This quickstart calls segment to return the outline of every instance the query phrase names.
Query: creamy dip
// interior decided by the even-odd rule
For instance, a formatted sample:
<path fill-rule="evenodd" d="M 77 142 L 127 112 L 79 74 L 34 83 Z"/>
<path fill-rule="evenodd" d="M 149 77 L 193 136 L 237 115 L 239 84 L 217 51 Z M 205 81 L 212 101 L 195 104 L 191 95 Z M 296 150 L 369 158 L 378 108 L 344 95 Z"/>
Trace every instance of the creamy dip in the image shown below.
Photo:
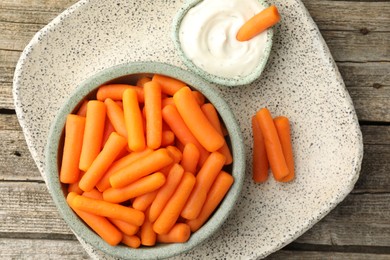
<path fill-rule="evenodd" d="M 184 53 L 193 63 L 205 71 L 211 74 L 222 77 L 231 78 L 236 78 L 249 75 L 258 65 L 261 58 L 264 53 L 267 36 L 266 31 L 260 34 L 248 41 L 241 42 L 236 39 L 236 35 L 240 27 L 248 20 L 265 8 L 256 0 L 205 0 L 189 10 L 182 20 L 179 31 L 179 40 Z"/>

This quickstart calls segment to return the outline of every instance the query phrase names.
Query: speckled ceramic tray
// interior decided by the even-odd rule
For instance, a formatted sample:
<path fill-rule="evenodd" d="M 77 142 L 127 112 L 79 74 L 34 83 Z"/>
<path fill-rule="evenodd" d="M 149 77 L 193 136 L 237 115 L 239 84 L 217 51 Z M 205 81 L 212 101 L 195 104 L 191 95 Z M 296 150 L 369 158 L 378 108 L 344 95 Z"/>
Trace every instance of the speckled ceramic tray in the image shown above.
<path fill-rule="evenodd" d="M 252 84 L 238 88 L 226 88 L 215 85 L 231 107 L 238 119 L 243 132 L 247 149 L 247 177 L 240 202 L 234 212 L 220 230 L 211 239 L 177 259 L 219 259 L 224 258 L 253 259 L 266 256 L 294 240 L 322 218 L 350 192 L 359 175 L 362 157 L 362 138 L 353 105 L 336 66 L 317 28 L 300 0 L 275 0 L 283 19 L 276 27 L 273 49 L 268 65 L 261 77 Z M 130 61 L 159 61 L 185 68 L 175 50 L 171 37 L 171 21 L 184 0 L 169 1 L 159 0 L 137 1 L 133 0 L 117 1 L 93 0 L 79 2 L 68 9 L 37 34 L 23 52 L 16 68 L 13 91 L 17 115 L 25 135 L 29 149 L 42 174 L 45 179 L 44 149 L 51 122 L 62 103 L 78 84 L 93 74 L 110 66 Z M 296 166 L 296 181 L 287 184 L 277 183 L 271 177 L 265 184 L 254 184 L 251 179 L 251 155 L 252 151 L 250 119 L 256 110 L 266 105 L 274 115 L 287 115 L 291 121 L 293 144 Z M 95 258 L 105 258 L 103 254 L 80 240 L 88 253 Z"/>

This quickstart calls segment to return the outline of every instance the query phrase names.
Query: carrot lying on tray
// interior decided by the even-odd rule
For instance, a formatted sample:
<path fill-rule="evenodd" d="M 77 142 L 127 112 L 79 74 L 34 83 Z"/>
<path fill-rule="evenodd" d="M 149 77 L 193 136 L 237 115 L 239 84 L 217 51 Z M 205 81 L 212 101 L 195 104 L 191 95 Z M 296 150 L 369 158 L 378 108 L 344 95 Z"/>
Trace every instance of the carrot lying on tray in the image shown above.
<path fill-rule="evenodd" d="M 135 85 L 119 84 L 102 85 L 97 92 L 97 100 L 91 99 L 82 103 L 79 110 L 68 116 L 65 128 L 65 135 L 60 174 L 60 181 L 68 186 L 67 202 L 79 217 L 110 245 L 124 244 L 132 248 L 143 246 L 153 246 L 159 243 L 183 243 L 205 223 L 221 202 L 233 183 L 233 177 L 223 170 L 227 161 L 233 161 L 224 133 L 224 126 L 220 120 L 217 111 L 200 92 L 191 90 L 185 83 L 162 75 L 154 75 L 150 77 L 141 77 Z M 193 128 L 199 123 L 201 131 Z M 163 105 L 163 100 L 170 101 Z"/>

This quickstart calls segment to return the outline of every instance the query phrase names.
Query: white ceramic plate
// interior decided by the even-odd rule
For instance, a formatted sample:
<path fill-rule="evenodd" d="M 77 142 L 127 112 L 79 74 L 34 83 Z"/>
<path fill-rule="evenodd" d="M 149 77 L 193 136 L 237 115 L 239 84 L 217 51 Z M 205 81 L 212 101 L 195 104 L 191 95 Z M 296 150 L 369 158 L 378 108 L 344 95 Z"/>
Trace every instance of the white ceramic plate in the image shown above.
<path fill-rule="evenodd" d="M 217 259 L 226 258 L 253 259 L 266 256 L 294 240 L 322 218 L 351 191 L 359 175 L 363 151 L 362 138 L 354 108 L 337 68 L 316 26 L 301 2 L 297 0 L 274 0 L 273 4 L 278 5 L 283 20 L 276 26 L 273 50 L 267 67 L 260 79 L 250 85 L 231 89 L 216 86 L 236 114 L 243 132 L 247 149 L 247 177 L 240 202 L 232 215 L 218 232 L 212 238 L 195 249 L 177 258 Z M 163 0 L 128 0 L 118 1 L 93 0 L 79 2 L 63 13 L 37 34 L 23 52 L 16 68 L 13 91 L 17 115 L 25 135 L 28 146 L 45 180 L 44 149 L 50 125 L 62 102 L 80 82 L 102 69 L 118 64 L 131 61 L 160 61 L 185 68 L 175 50 L 171 37 L 171 21 L 184 0 L 169 1 Z M 285 115 L 290 118 L 296 167 L 296 181 L 287 184 L 277 183 L 271 177 L 265 184 L 254 184 L 251 179 L 251 164 L 252 140 L 250 120 L 255 111 L 264 106 L 268 107 L 274 116 Z M 103 258 L 103 254 L 81 241 L 88 253 L 95 258 Z"/>

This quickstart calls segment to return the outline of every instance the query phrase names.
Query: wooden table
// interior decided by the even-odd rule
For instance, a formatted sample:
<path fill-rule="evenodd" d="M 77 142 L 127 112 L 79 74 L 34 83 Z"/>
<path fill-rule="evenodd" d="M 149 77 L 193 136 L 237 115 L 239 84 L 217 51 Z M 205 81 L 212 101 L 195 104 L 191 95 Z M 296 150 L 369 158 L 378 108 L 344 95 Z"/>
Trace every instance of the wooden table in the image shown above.
<path fill-rule="evenodd" d="M 351 194 L 328 215 L 306 233 L 281 250 L 271 255 L 268 259 L 390 259 L 390 0 L 385 0 L 304 0 L 304 3 L 317 24 L 335 59 L 356 108 L 364 139 L 364 158 L 360 177 Z M 87 259 L 88 256 L 59 215 L 27 148 L 23 135 L 15 114 L 12 96 L 12 81 L 15 65 L 22 51 L 36 32 L 44 26 L 76 0 L 22 0 L 18 1 L 0 0 L 0 259 L 35 259 L 44 258 Z"/>

